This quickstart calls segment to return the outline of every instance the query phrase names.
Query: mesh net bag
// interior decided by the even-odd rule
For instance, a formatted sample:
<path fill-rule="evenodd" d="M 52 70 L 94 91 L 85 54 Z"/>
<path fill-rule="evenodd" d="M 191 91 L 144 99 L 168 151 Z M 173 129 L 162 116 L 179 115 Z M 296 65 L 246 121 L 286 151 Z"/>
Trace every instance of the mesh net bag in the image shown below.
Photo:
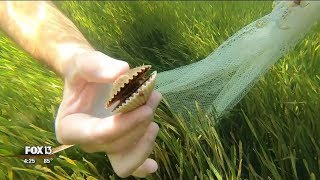
<path fill-rule="evenodd" d="M 274 3 L 273 11 L 269 14 L 251 23 L 243 28 L 231 37 L 206 58 L 198 62 L 171 70 L 159 73 L 157 79 L 156 86 L 156 90 L 162 93 L 163 97 L 168 103 L 174 112 L 184 114 L 188 111 L 192 112 L 196 112 L 195 101 L 208 114 L 220 117 L 238 103 L 258 79 L 278 60 L 297 44 L 305 35 L 320 17 L 320 2 L 312 1 L 303 1 L 298 5 L 291 1 L 279 1 Z"/>

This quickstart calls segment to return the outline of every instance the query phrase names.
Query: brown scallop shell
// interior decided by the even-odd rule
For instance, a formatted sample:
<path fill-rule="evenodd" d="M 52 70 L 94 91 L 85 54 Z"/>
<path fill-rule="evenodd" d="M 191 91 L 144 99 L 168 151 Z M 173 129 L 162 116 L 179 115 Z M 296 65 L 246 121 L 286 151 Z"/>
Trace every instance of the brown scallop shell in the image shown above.
<path fill-rule="evenodd" d="M 155 79 L 157 74 L 155 70 L 148 79 L 145 79 L 147 72 L 151 69 L 151 65 L 142 65 L 144 66 L 137 67 L 130 70 L 126 73 L 120 76 L 113 84 L 110 96 L 111 97 L 106 106 L 109 107 L 115 102 L 120 101 L 120 104 L 117 105 L 113 111 L 113 112 L 118 113 L 120 112 L 123 113 L 130 111 L 146 103 L 150 96 L 154 88 L 155 84 Z"/>

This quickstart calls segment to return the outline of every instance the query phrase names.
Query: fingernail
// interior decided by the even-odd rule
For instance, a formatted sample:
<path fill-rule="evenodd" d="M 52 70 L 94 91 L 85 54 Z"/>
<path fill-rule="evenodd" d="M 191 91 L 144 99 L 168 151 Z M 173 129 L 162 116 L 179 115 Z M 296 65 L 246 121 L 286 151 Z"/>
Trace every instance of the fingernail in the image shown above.
<path fill-rule="evenodd" d="M 157 171 L 158 167 L 158 164 L 154 161 L 155 162 L 150 163 L 148 167 L 148 169 L 149 173 L 153 173 Z"/>
<path fill-rule="evenodd" d="M 155 92 L 157 99 L 156 103 L 155 104 L 155 108 L 158 106 L 162 99 L 162 94 L 156 91 Z"/>

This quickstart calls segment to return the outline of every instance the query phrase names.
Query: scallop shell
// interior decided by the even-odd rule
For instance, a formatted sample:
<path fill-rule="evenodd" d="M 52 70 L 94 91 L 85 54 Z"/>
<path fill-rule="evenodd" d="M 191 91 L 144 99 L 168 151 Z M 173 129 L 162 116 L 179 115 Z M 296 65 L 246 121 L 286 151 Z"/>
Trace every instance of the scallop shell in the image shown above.
<path fill-rule="evenodd" d="M 151 69 L 151 65 L 142 65 L 144 66 L 137 67 L 130 70 L 126 73 L 120 76 L 113 84 L 110 94 L 110 99 L 108 100 L 107 107 L 110 107 L 114 102 L 120 101 L 120 104 L 117 105 L 113 111 L 113 112 L 118 113 L 123 113 L 131 111 L 142 105 L 146 103 L 150 96 L 154 88 L 155 84 L 156 75 L 157 75 L 156 71 L 153 72 L 148 79 L 145 79 L 147 72 Z"/>

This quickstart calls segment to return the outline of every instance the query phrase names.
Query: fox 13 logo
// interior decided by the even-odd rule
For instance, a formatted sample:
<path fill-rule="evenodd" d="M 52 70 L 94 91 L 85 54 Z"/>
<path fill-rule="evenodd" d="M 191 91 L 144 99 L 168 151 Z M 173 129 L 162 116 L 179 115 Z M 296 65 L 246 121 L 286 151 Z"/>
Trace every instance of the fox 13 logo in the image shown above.
<path fill-rule="evenodd" d="M 51 155 L 52 153 L 52 147 L 50 146 L 25 146 L 25 155 Z"/>

